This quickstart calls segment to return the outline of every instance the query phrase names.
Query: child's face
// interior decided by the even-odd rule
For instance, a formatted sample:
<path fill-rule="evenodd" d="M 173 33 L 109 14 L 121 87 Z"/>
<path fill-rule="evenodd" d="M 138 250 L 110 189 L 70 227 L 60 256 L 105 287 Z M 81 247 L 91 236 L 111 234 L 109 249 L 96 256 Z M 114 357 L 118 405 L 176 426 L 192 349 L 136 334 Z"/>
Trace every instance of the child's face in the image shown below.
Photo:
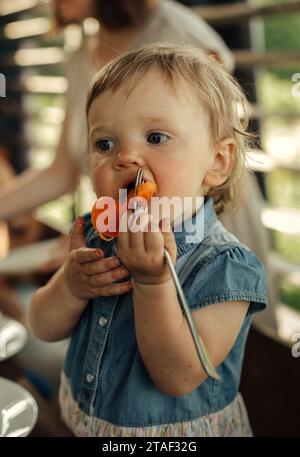
<path fill-rule="evenodd" d="M 89 124 L 90 158 L 92 183 L 97 196 L 110 196 L 118 200 L 119 188 L 126 188 L 129 182 L 133 182 L 138 167 L 142 168 L 144 179 L 156 182 L 159 196 L 176 197 L 194 197 L 203 195 L 202 182 L 213 161 L 209 116 L 191 87 L 185 82 L 176 83 L 174 90 L 170 82 L 157 70 L 151 70 L 145 74 L 139 82 L 133 86 L 132 81 L 115 92 L 107 91 L 96 98 L 92 103 L 88 116 Z"/>

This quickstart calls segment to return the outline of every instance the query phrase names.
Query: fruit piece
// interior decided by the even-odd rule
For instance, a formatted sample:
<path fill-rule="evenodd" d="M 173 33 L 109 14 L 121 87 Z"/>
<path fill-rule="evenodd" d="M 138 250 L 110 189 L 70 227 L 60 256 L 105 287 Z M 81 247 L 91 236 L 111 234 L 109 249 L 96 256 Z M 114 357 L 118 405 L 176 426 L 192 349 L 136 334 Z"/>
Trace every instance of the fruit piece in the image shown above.
<path fill-rule="evenodd" d="M 141 197 L 145 198 L 148 203 L 157 190 L 157 187 L 155 183 L 148 181 L 138 186 L 136 194 L 137 197 Z"/>
<path fill-rule="evenodd" d="M 103 198 L 98 199 L 93 206 L 91 214 L 92 222 L 94 228 L 102 239 L 108 242 L 110 238 L 114 238 L 118 236 L 119 214 L 119 203 L 114 201 L 114 204 L 106 202 L 102 202 L 99 200 L 104 199 L 105 201 L 105 197 L 101 197 Z M 113 226 L 118 231 L 114 232 L 108 230 L 103 232 L 98 229 L 99 225 L 97 223 L 98 217 L 105 211 L 107 215 L 103 222 L 107 226 Z"/>
<path fill-rule="evenodd" d="M 137 192 L 133 189 L 128 193 L 127 200 L 126 204 L 120 205 L 119 201 L 112 204 L 111 198 L 109 201 L 106 197 L 102 197 L 97 200 L 93 206 L 91 214 L 92 222 L 94 228 L 101 238 L 105 241 L 109 241 L 113 238 L 115 238 L 118 236 L 119 226 L 119 219 L 128 207 L 128 203 L 131 198 L 135 196 L 144 198 L 148 203 L 157 189 L 156 183 L 151 182 L 146 182 L 137 187 Z M 116 230 L 116 232 L 110 231 L 109 230 L 103 231 L 99 230 L 99 225 L 101 225 L 101 222 L 106 226 L 114 227 Z M 106 213 L 106 217 L 104 220 L 99 222 L 98 217 L 105 211 Z"/>

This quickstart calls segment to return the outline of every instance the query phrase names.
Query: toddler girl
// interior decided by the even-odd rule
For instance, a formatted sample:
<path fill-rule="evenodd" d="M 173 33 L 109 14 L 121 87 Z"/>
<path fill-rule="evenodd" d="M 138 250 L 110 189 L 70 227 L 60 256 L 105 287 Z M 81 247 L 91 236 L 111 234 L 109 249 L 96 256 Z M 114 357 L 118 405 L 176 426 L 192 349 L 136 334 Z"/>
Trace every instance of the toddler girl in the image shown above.
<path fill-rule="evenodd" d="M 37 291 L 32 301 L 30 312 L 31 329 L 39 337 L 47 341 L 53 341 L 72 336 L 62 376 L 60 398 L 63 418 L 75 435 L 82 436 L 250 436 L 251 432 L 244 403 L 238 391 L 245 343 L 253 313 L 260 311 L 266 307 L 266 285 L 263 267 L 255 255 L 224 228 L 216 217 L 234 203 L 244 166 L 246 130 L 246 112 L 241 119 L 238 114 L 246 105 L 246 100 L 234 79 L 216 62 L 196 48 L 152 45 L 128 53 L 112 61 L 96 75 L 88 96 L 87 109 L 91 178 L 97 197 L 107 196 L 117 199 L 120 189 L 131 189 L 138 169 L 142 170 L 144 180 L 155 183 L 157 187 L 156 197 L 192 201 L 190 217 L 183 214 L 182 231 L 176 222 L 182 210 L 175 205 L 169 218 L 148 231 L 151 212 L 144 214 L 144 230 L 131 231 L 129 221 L 117 237 L 108 242 L 103 241 L 93 227 L 90 214 L 76 220 L 70 239 L 70 250 L 63 266 L 45 286 Z M 208 377 L 199 361 L 189 329 L 180 307 L 175 287 L 164 259 L 164 247 L 168 250 L 174 263 L 197 327 L 210 357 L 220 376 L 220 381 Z M 201 236 L 190 237 L 191 229 L 200 225 Z M 133 213 L 130 208 L 123 217 L 128 216 L 128 222 Z M 199 198 L 205 203 L 199 206 Z"/>

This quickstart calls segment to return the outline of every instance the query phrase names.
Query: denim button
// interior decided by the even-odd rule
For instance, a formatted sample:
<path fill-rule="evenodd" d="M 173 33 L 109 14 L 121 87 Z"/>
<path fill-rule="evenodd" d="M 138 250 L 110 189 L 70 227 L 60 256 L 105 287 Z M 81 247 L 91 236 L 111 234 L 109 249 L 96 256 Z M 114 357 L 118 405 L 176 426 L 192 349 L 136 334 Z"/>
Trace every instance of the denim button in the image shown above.
<path fill-rule="evenodd" d="M 86 381 L 89 383 L 92 383 L 94 379 L 94 375 L 91 373 L 87 373 L 86 377 Z"/>
<path fill-rule="evenodd" d="M 100 317 L 98 322 L 101 327 L 104 327 L 107 323 L 107 319 L 103 316 Z"/>

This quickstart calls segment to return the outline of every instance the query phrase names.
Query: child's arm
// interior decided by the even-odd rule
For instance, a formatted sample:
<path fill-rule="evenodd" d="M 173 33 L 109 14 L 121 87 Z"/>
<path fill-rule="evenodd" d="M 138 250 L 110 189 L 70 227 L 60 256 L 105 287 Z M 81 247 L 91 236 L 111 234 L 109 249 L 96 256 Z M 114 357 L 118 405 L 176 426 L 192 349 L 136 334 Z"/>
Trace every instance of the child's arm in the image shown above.
<path fill-rule="evenodd" d="M 182 396 L 192 391 L 204 381 L 207 376 L 200 363 L 188 325 L 182 314 L 175 287 L 172 281 L 167 267 L 164 261 L 163 248 L 167 248 L 173 260 L 176 258 L 176 246 L 173 234 L 170 229 L 166 232 L 123 232 L 119 234 L 118 254 L 123 264 L 131 273 L 133 277 L 133 298 L 135 314 L 135 323 L 137 343 L 143 361 L 153 381 L 160 390 L 171 396 Z M 225 359 L 236 339 L 246 315 L 249 303 L 236 301 L 216 304 L 193 312 L 197 327 L 212 361 L 216 367 Z"/>
<path fill-rule="evenodd" d="M 169 395 L 174 396 L 183 396 L 196 388 L 205 380 L 207 376 L 199 360 L 188 325 L 182 314 L 173 282 L 171 281 L 157 285 L 133 284 L 133 299 L 135 308 L 136 334 L 139 350 L 150 375 L 159 389 Z M 196 325 L 214 366 L 219 366 L 229 353 L 238 335 L 248 309 L 249 303 L 233 301 L 224 303 L 217 303 L 193 312 Z"/>
<path fill-rule="evenodd" d="M 35 336 L 44 341 L 57 341 L 68 337 L 71 333 L 86 305 L 88 300 L 81 300 L 77 298 L 70 293 L 65 280 L 63 265 L 55 274 L 45 286 L 37 290 L 32 299 L 29 314 L 29 323 L 31 330 Z"/>
<path fill-rule="evenodd" d="M 70 251 L 67 256 L 64 264 L 45 286 L 37 290 L 32 299 L 29 315 L 29 324 L 34 334 L 39 338 L 46 341 L 56 341 L 68 337 L 74 328 L 87 304 L 89 299 L 100 296 L 119 295 L 131 289 L 130 281 L 115 284 L 115 281 L 128 276 L 128 272 L 120 265 L 120 261 L 115 257 L 103 259 L 103 252 L 98 249 L 90 249 L 86 247 L 84 239 L 84 226 L 79 219 L 74 225 L 70 241 Z"/>

